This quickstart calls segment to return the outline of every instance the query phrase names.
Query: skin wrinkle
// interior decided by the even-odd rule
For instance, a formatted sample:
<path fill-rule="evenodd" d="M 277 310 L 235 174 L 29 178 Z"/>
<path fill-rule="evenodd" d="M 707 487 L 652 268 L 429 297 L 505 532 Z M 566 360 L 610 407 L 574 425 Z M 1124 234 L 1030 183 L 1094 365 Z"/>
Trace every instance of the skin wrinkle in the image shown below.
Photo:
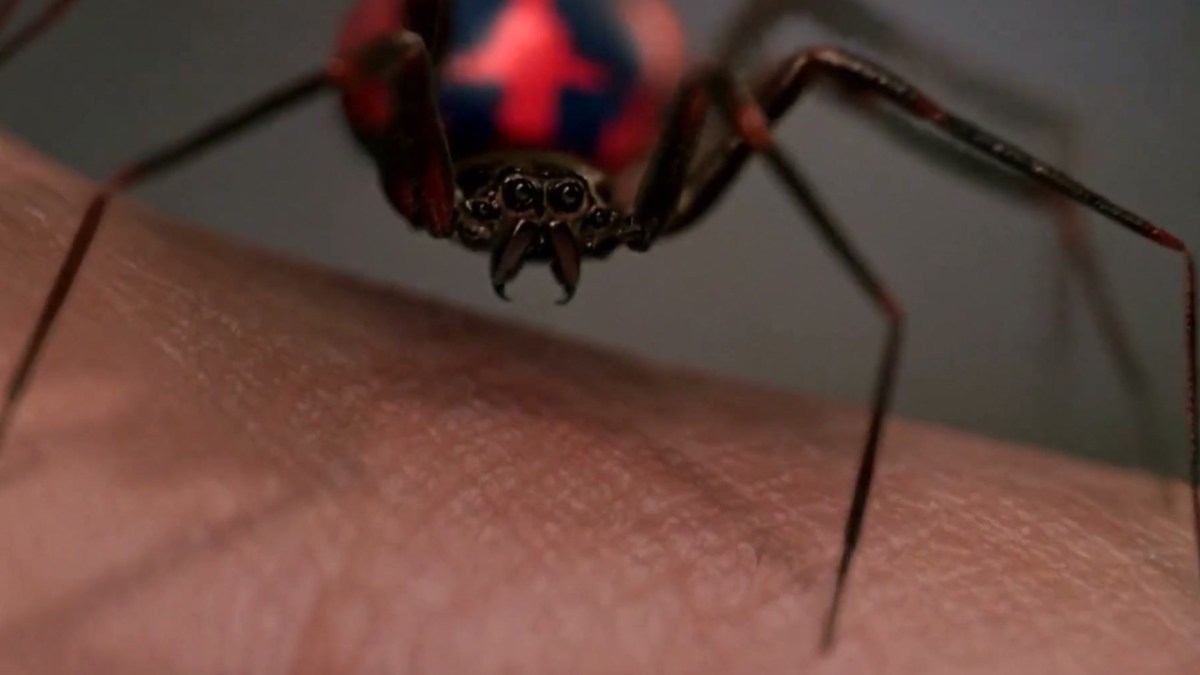
<path fill-rule="evenodd" d="M 1 651 L 7 658 L 13 656 L 36 659 L 41 648 L 39 634 L 56 635 L 60 644 L 70 644 L 73 636 L 106 607 L 127 593 L 154 586 L 157 578 L 228 540 L 244 535 L 246 530 L 263 526 L 266 519 L 286 512 L 300 501 L 300 494 L 283 495 L 264 508 L 239 515 L 228 522 L 216 524 L 202 538 L 187 534 L 176 541 L 167 541 L 161 546 L 148 552 L 133 564 L 116 566 L 97 582 L 78 592 L 64 594 L 62 601 L 25 616 L 7 617 L 0 635 Z"/>
<path fill-rule="evenodd" d="M 405 672 L 735 673 L 1187 673 L 1200 655 L 1200 604 L 1183 489 L 1175 483 L 1172 511 L 1164 512 L 1154 480 L 906 422 L 892 423 L 843 615 L 842 640 L 832 659 L 813 654 L 866 415 L 696 373 L 668 370 L 494 322 L 303 265 L 279 260 L 164 222 L 122 201 L 95 246 L 0 465 L 0 598 L 19 597 L 19 607 L 0 601 L 0 670 L 8 672 Z M 10 277 L 0 309 L 0 349 L 10 363 L 86 197 L 84 186 L 26 151 L 0 140 L 0 259 Z M 72 413 L 96 400 L 99 386 L 107 402 L 95 416 Z"/>

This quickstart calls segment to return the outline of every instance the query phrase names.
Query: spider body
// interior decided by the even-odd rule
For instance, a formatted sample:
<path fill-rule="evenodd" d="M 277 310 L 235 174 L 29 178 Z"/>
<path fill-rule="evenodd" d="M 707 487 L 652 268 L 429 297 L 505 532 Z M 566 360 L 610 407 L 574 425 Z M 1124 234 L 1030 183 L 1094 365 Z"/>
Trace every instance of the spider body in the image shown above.
<path fill-rule="evenodd" d="M 610 178 L 647 154 L 661 129 L 664 108 L 682 69 L 682 38 L 676 18 L 660 0 L 631 0 L 613 3 L 590 0 L 460 0 L 436 11 L 433 3 L 410 0 L 361 0 L 350 14 L 339 39 L 338 53 L 350 53 L 391 34 L 419 35 L 429 58 L 436 120 L 410 103 L 419 94 L 410 81 L 350 80 L 341 87 L 342 108 L 357 139 L 379 165 L 384 191 L 399 213 L 436 236 L 451 237 L 468 248 L 493 251 L 492 282 L 498 295 L 526 261 L 549 262 L 569 300 L 579 280 L 580 256 L 602 256 L 639 236 L 627 209 L 615 202 Z M 413 125 L 440 128 L 447 148 L 428 148 L 417 155 L 445 157 L 425 167 L 412 167 L 411 143 L 430 143 L 430 135 L 397 144 L 397 133 Z M 446 192 L 454 185 L 453 213 L 430 216 L 421 210 L 426 202 L 411 177 L 422 173 L 434 190 Z M 445 176 L 445 166 L 453 165 L 454 177 Z"/>
<path fill-rule="evenodd" d="M 353 50 L 374 39 L 406 29 L 432 36 L 430 50 L 438 78 L 438 106 L 452 154 L 460 159 L 491 151 L 526 149 L 563 152 L 608 171 L 618 172 L 649 151 L 660 127 L 663 109 L 683 67 L 683 36 L 673 12 L 660 0 L 456 0 L 442 17 L 432 16 L 425 3 L 408 0 L 360 0 L 349 16 L 338 43 L 339 51 Z M 360 142 L 376 157 L 382 150 L 381 139 L 396 122 L 399 105 L 396 92 L 383 83 L 359 83 L 342 91 L 345 113 Z"/>

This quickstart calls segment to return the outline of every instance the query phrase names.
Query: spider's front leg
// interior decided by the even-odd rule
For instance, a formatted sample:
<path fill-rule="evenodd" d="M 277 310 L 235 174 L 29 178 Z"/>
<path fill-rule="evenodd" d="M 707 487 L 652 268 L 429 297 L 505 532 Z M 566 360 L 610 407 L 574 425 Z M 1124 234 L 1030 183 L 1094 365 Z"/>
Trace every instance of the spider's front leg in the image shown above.
<path fill-rule="evenodd" d="M 382 81 L 394 85 L 401 103 L 398 117 L 404 122 L 389 131 L 381 156 L 392 160 L 380 163 L 389 198 L 407 216 L 436 235 L 445 236 L 452 218 L 454 189 L 451 166 L 434 99 L 432 68 L 423 37 L 407 30 L 401 34 L 379 38 L 333 59 L 329 66 L 307 73 L 193 132 L 146 155 L 114 173 L 88 206 L 8 383 L 0 415 L 0 451 L 11 421 L 49 336 L 95 238 L 111 200 L 120 193 L 163 174 L 228 141 L 272 117 L 313 99 L 319 93 L 368 81 Z"/>
<path fill-rule="evenodd" d="M 449 237 L 454 231 L 455 186 L 453 164 L 437 105 L 433 67 L 425 40 L 413 32 L 405 32 L 393 40 L 382 43 L 378 56 L 379 68 L 369 76 L 373 80 L 391 82 L 395 90 L 392 98 L 394 109 L 386 129 L 380 130 L 372 151 L 379 166 L 384 192 L 394 208 L 411 222 L 439 238 Z"/>
<path fill-rule="evenodd" d="M 1195 268 L 1192 254 L 1179 238 L 1089 189 L 1070 176 L 943 108 L 914 86 L 871 62 L 838 50 L 820 49 L 802 52 L 784 62 L 753 96 L 725 70 L 713 68 L 698 72 L 686 81 L 638 197 L 635 221 L 645 229 L 635 248 L 647 249 L 657 236 L 681 230 L 706 212 L 730 185 L 753 152 L 761 153 L 854 278 L 889 319 L 889 332 L 873 398 L 870 426 L 862 453 L 852 504 L 848 514 L 832 602 L 824 625 L 822 647 L 831 647 L 843 593 L 864 520 L 884 420 L 891 397 L 902 332 L 903 313 L 899 305 L 831 217 L 805 179 L 773 139 L 769 125 L 789 110 L 820 76 L 856 90 L 869 92 L 979 154 L 1036 182 L 1057 195 L 1091 209 L 1156 244 L 1184 255 L 1186 265 L 1185 322 L 1187 365 L 1187 415 L 1191 449 L 1191 484 L 1197 546 L 1200 555 L 1200 447 L 1197 443 L 1195 313 Z M 705 115 L 699 80 L 707 83 L 711 98 L 736 134 L 720 144 L 688 171 L 698 137 L 696 117 Z"/>

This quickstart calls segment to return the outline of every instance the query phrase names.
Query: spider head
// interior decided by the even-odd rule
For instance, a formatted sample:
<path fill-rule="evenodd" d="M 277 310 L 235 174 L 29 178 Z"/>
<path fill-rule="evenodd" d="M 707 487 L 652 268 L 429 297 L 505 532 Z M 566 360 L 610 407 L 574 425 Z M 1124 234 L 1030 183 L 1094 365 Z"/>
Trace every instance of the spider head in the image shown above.
<path fill-rule="evenodd" d="M 548 262 L 566 294 L 562 302 L 570 301 L 577 286 L 580 274 L 580 260 L 583 255 L 601 255 L 612 250 L 619 238 L 618 232 L 628 220 L 611 203 L 611 190 L 608 177 L 602 172 L 568 157 L 542 153 L 506 153 L 468 161 L 459 166 L 457 180 L 459 190 L 457 234 L 464 243 L 474 248 L 486 248 L 492 252 L 491 273 L 492 284 L 498 295 L 505 297 L 504 288 L 518 273 L 526 261 Z"/>

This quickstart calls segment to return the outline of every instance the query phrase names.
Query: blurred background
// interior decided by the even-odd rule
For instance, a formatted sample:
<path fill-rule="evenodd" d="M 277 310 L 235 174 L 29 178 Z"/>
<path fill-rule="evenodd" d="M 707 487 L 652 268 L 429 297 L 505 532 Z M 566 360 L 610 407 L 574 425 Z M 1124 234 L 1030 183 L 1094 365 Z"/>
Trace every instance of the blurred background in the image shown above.
<path fill-rule="evenodd" d="M 410 231 L 390 210 L 377 188 L 375 174 L 350 140 L 331 97 L 292 114 L 138 192 L 139 197 L 172 214 L 257 243 L 469 307 L 661 360 L 759 381 L 826 398 L 865 403 L 883 336 L 882 322 L 761 167 L 755 164 L 703 226 L 644 255 L 620 254 L 588 267 L 576 302 L 560 309 L 549 273 L 531 268 L 512 289 L 518 302 L 506 306 L 492 295 L 483 258 Z M 911 318 L 896 407 L 901 414 L 1084 456 L 1184 476 L 1187 445 L 1183 427 L 1182 264 L 1176 257 L 1094 216 L 1087 220 L 1151 383 L 1140 404 L 1153 412 L 1157 447 L 1114 368 L 1074 283 L 1065 331 L 1054 319 L 1061 264 L 1047 212 L 931 163 L 860 114 L 824 95 L 798 107 L 779 127 L 782 136 L 846 226 L 906 304 Z M 820 42 L 852 45 L 920 81 L 953 107 L 1047 158 L 1060 159 L 1062 130 L 1069 126 L 1074 138 L 1073 171 L 1086 183 L 1200 246 L 1200 135 L 1200 5 L 1193 0 L 1060 0 L 956 0 L 769 0 L 758 2 L 768 20 L 734 31 L 748 47 L 758 47 L 754 25 L 767 25 L 766 55 Z M 84 0 L 74 16 L 0 73 L 0 124 L 43 151 L 92 177 L 322 61 L 349 6 L 345 0 L 296 0 L 292 2 Z M 714 53 L 744 5 L 738 1 L 677 2 L 695 56 Z"/>

